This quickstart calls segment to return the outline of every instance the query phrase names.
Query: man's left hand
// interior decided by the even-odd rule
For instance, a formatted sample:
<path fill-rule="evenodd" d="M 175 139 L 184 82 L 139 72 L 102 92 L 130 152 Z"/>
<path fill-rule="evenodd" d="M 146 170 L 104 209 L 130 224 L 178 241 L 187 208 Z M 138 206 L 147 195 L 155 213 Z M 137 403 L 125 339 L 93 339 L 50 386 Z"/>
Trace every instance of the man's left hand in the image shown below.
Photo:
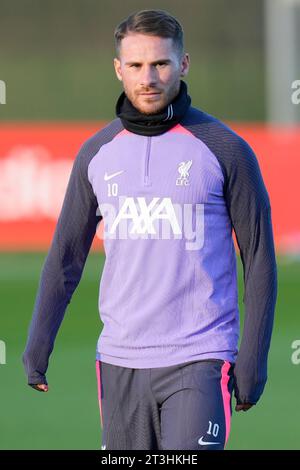
<path fill-rule="evenodd" d="M 235 408 L 235 411 L 239 412 L 240 411 L 246 411 L 250 409 L 253 405 L 254 404 L 246 403 L 244 404 L 237 404 Z"/>

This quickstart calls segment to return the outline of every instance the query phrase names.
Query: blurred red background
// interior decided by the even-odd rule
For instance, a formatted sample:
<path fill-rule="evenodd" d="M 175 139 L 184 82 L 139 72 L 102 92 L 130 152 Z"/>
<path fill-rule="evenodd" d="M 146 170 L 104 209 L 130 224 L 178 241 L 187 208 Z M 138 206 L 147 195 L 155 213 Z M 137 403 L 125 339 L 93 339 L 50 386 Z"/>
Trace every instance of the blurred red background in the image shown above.
<path fill-rule="evenodd" d="M 0 250 L 43 250 L 49 248 L 63 199 L 72 164 L 83 142 L 107 123 L 103 122 L 85 122 L 25 123 L 0 123 Z M 279 126 L 259 124 L 236 123 L 230 122 L 229 125 L 250 144 L 257 156 L 266 186 L 270 196 L 276 250 L 282 252 L 300 252 L 300 228 L 299 201 L 294 194 L 300 194 L 299 187 L 300 161 L 299 157 L 300 139 L 300 126 Z M 96 236 L 91 249 L 102 249 L 102 241 Z"/>

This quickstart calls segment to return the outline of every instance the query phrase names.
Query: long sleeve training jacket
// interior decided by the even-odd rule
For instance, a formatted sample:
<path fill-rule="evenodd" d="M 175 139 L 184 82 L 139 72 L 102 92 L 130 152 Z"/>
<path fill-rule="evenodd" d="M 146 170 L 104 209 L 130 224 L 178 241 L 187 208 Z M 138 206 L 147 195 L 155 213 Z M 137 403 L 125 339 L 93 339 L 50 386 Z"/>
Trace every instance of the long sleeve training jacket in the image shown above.
<path fill-rule="evenodd" d="M 23 358 L 30 384 L 47 383 L 45 375 L 57 332 L 73 293 L 80 280 L 87 256 L 99 222 L 104 223 L 104 246 L 106 258 L 99 289 L 99 311 L 104 326 L 97 344 L 96 358 L 108 363 L 133 368 L 149 368 L 169 366 L 195 360 L 214 358 L 235 362 L 235 393 L 239 403 L 257 403 L 267 379 L 267 359 L 270 343 L 277 290 L 276 265 L 272 229 L 270 202 L 255 155 L 247 143 L 219 120 L 190 105 L 178 123 L 159 135 L 144 135 L 128 130 L 119 116 L 83 144 L 74 162 L 54 236 L 42 270 L 27 343 Z M 243 265 L 245 318 L 241 343 L 238 351 L 239 327 L 236 258 L 231 230 L 235 231 Z"/>

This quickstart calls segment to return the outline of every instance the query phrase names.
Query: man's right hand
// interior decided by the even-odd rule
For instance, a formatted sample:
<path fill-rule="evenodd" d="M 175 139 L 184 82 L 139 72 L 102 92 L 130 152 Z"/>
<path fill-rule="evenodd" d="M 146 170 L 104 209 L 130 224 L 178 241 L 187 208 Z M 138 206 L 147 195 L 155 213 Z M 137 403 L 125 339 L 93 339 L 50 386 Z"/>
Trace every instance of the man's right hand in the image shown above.
<path fill-rule="evenodd" d="M 30 386 L 36 390 L 43 392 L 47 392 L 48 390 L 48 385 L 44 384 L 30 384 Z"/>

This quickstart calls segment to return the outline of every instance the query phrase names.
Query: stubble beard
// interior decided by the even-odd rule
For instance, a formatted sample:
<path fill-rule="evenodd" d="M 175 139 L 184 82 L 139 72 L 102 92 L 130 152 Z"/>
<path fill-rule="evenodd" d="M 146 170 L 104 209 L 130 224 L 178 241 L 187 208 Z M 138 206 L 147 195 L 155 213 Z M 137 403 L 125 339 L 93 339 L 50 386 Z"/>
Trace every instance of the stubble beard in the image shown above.
<path fill-rule="evenodd" d="M 176 82 L 168 91 L 167 97 L 163 100 L 162 104 L 161 101 L 158 103 L 153 103 L 150 110 L 146 109 L 144 108 L 146 107 L 140 107 L 138 99 L 137 100 L 135 93 L 131 98 L 131 94 L 127 92 L 125 88 L 124 89 L 125 93 L 135 108 L 139 110 L 142 114 L 149 115 L 153 115 L 157 114 L 163 110 L 170 102 L 174 100 L 178 93 L 180 88 L 180 83 Z"/>

